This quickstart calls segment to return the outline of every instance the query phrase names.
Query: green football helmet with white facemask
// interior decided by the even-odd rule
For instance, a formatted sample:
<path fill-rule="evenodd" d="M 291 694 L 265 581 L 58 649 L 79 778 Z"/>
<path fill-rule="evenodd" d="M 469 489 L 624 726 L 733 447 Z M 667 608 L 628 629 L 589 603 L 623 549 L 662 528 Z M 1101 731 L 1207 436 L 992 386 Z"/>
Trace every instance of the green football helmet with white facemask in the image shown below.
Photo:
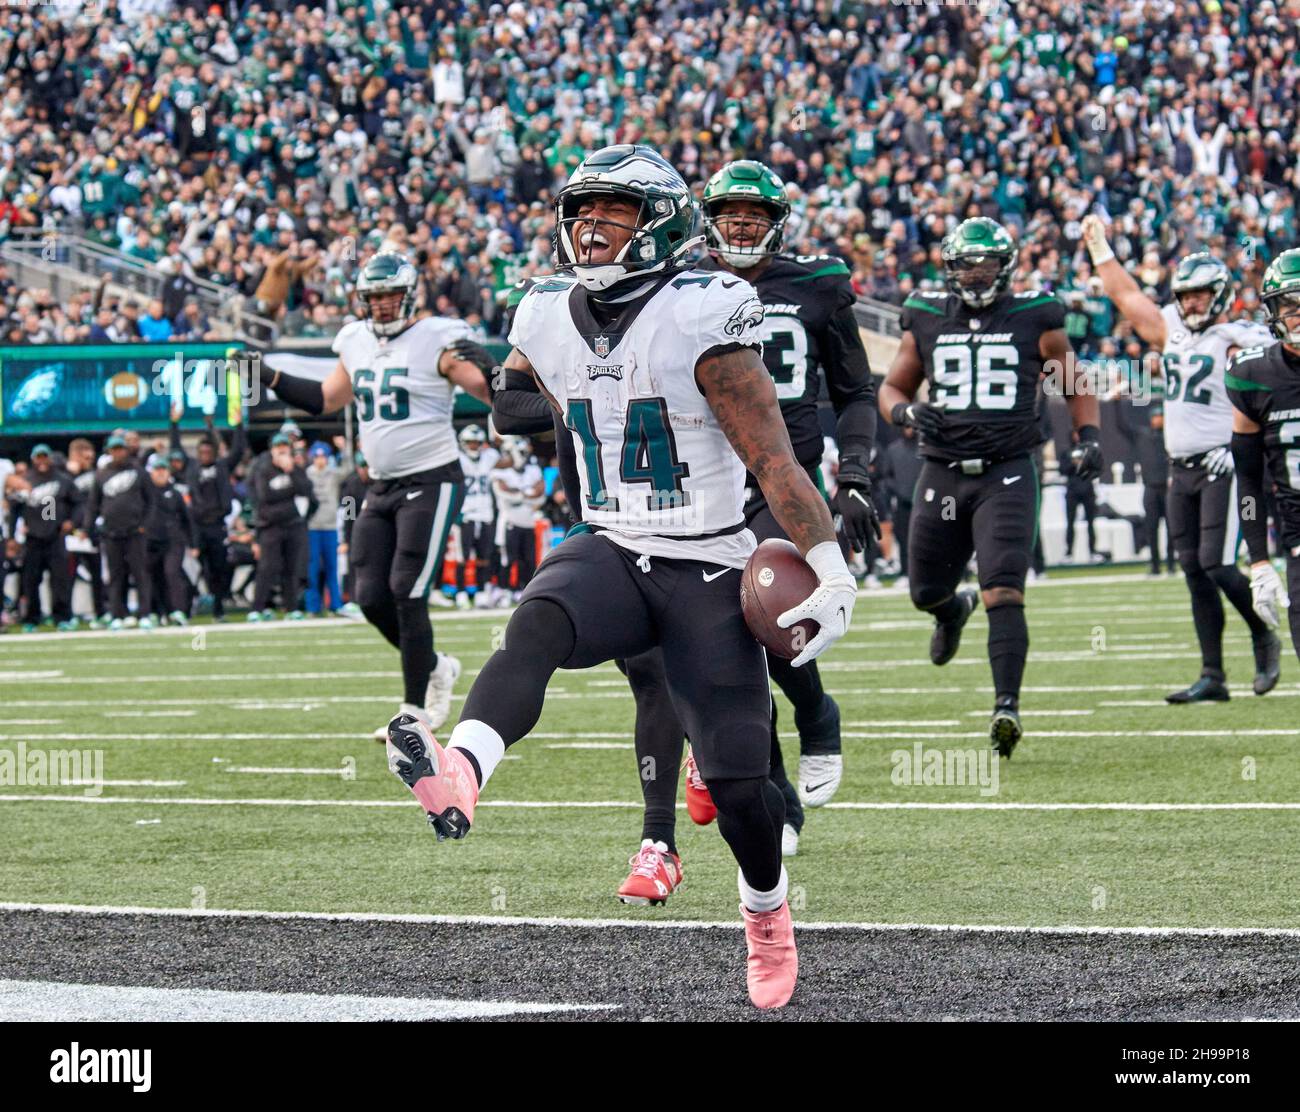
<path fill-rule="evenodd" d="M 785 225 L 791 210 L 782 179 L 766 165 L 752 160 L 740 160 L 725 165 L 706 183 L 702 200 L 705 235 L 709 252 L 737 269 L 746 269 L 780 252 Z M 723 213 L 727 202 L 752 202 L 767 211 L 767 219 Z M 737 239 L 751 239 L 751 243 L 735 243 Z"/>
<path fill-rule="evenodd" d="M 1260 296 L 1264 308 L 1266 322 L 1275 336 L 1283 343 L 1293 348 L 1300 348 L 1300 248 L 1293 248 L 1281 253 L 1267 268 L 1260 289 Z"/>
<path fill-rule="evenodd" d="M 696 231 L 698 212 L 693 195 L 678 172 L 652 148 L 642 145 L 619 144 L 599 149 L 581 162 L 555 200 L 557 221 L 554 239 L 558 273 L 571 273 L 588 291 L 599 292 L 631 278 L 655 274 L 685 265 L 691 250 L 703 241 Z M 603 264 L 583 264 L 581 246 L 575 242 L 574 231 L 582 204 L 601 194 L 631 202 L 640 208 L 633 225 L 619 225 L 632 233 L 614 261 Z M 613 225 L 608 220 L 597 222 L 595 230 L 598 235 L 600 224 Z"/>
<path fill-rule="evenodd" d="M 971 308 L 982 308 L 994 303 L 1009 287 L 1018 257 L 1018 247 L 1009 232 L 997 222 L 984 216 L 966 219 L 942 240 L 941 254 L 949 290 Z"/>

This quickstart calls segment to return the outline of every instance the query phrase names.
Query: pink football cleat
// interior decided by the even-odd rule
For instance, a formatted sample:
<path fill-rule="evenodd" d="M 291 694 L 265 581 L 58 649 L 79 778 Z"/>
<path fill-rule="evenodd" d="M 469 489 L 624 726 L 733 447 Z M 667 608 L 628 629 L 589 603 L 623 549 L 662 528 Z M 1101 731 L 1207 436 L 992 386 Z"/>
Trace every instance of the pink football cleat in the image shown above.
<path fill-rule="evenodd" d="M 788 901 L 776 910 L 769 912 L 753 912 L 742 906 L 748 952 L 747 967 L 747 984 L 751 1001 L 757 1008 L 770 1009 L 782 1007 L 791 999 L 797 981 L 798 961 L 792 921 Z"/>
<path fill-rule="evenodd" d="M 717 810 L 707 787 L 700 774 L 689 745 L 685 765 L 686 791 L 686 803 L 688 812 L 693 822 L 699 825 L 707 825 L 713 822 L 717 814 Z"/>
<path fill-rule="evenodd" d="M 435 740 L 428 726 L 413 714 L 399 714 L 390 723 L 388 729 L 389 767 L 410 789 L 425 810 L 439 840 L 463 838 L 470 829 L 478 796 L 478 787 L 473 768 L 463 753 L 455 748 L 444 749 Z"/>
<path fill-rule="evenodd" d="M 680 857 L 667 851 L 666 843 L 644 839 L 638 853 L 629 859 L 631 872 L 618 891 L 618 898 L 626 904 L 643 905 L 664 905 L 667 898 L 682 884 L 683 874 Z"/>

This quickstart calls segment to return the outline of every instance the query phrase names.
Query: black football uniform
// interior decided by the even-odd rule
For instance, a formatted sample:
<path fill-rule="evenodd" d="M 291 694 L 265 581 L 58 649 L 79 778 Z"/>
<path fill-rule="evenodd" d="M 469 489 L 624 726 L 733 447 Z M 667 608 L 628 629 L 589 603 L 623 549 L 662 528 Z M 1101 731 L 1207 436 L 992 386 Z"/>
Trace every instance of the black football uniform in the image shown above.
<path fill-rule="evenodd" d="M 1064 306 L 1050 293 L 1008 294 L 985 308 L 973 309 L 949 293 L 916 293 L 904 303 L 900 324 L 915 338 L 930 387 L 930 401 L 946 411 L 941 435 L 919 437 L 923 462 L 910 522 L 908 575 L 914 603 L 928 609 L 954 590 L 973 551 L 978 555 L 980 587 L 1023 589 L 1037 530 L 1038 476 L 1033 454 L 1043 439 L 1034 405 L 1044 364 L 1039 347 L 1043 332 L 1064 328 Z"/>
<path fill-rule="evenodd" d="M 1300 654 L 1300 358 L 1287 352 L 1281 343 L 1237 351 L 1225 375 L 1228 396 L 1235 407 L 1261 427 L 1263 435 L 1266 493 L 1271 492 L 1279 540 L 1287 555 L 1287 588 L 1291 603 L 1289 617 L 1293 640 Z"/>

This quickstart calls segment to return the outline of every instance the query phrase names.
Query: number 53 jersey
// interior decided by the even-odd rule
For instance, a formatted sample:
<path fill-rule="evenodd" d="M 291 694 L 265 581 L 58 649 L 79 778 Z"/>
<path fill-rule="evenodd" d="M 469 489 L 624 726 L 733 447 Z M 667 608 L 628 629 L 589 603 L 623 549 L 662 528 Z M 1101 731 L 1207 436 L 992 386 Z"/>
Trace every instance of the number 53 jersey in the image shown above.
<path fill-rule="evenodd" d="M 442 352 L 455 340 L 474 336 L 472 329 L 462 321 L 438 317 L 419 318 L 395 338 L 377 337 L 365 321 L 354 321 L 343 328 L 332 343 L 352 382 L 363 452 L 373 478 L 387 480 L 434 469 L 458 460 L 459 451 L 452 424 L 454 385 L 437 371 Z"/>
<path fill-rule="evenodd" d="M 984 308 L 972 309 L 954 294 L 922 292 L 911 295 L 904 304 L 899 324 L 915 338 L 930 389 L 930 402 L 943 408 L 947 417 L 940 436 L 922 436 L 920 451 L 925 458 L 949 461 L 977 458 L 1008 458 L 1034 450 L 1042 439 L 1035 414 L 1038 385 L 1045 366 L 1039 348 L 1042 333 L 1064 327 L 1064 306 L 1053 295 L 1036 292 L 1006 295 Z"/>
<path fill-rule="evenodd" d="M 536 281 L 520 301 L 509 337 L 511 345 L 529 360 L 542 386 L 559 403 L 574 443 L 582 485 L 582 517 L 621 546 L 646 555 L 711 562 L 741 568 L 756 545 L 743 520 L 744 467 L 717 422 L 695 379 L 696 362 L 712 348 L 746 346 L 761 351 L 762 306 L 748 281 L 722 273 L 687 270 L 660 277 L 649 290 L 625 302 L 593 307 L 586 289 L 570 277 L 556 276 Z"/>

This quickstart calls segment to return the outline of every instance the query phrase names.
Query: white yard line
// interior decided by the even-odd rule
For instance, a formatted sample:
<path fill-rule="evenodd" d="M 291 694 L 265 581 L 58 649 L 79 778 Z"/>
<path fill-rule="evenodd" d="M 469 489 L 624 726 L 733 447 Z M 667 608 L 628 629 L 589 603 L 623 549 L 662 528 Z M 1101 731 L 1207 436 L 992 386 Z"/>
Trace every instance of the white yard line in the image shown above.
<path fill-rule="evenodd" d="M 1212 803 L 1170 802 L 1012 802 L 978 801 L 917 802 L 905 801 L 870 801 L 866 802 L 834 802 L 826 805 L 825 810 L 868 811 L 937 811 L 1196 812 L 1243 811 L 1286 812 L 1300 811 L 1300 802 L 1228 802 Z M 411 799 L 367 800 L 334 799 L 246 798 L 90 797 L 41 793 L 16 794 L 0 794 L 0 803 L 40 802 L 45 803 L 123 804 L 144 806 L 309 807 L 412 808 Z M 479 808 L 513 809 L 640 810 L 643 806 L 642 800 L 571 801 L 479 800 Z M 685 803 L 677 803 L 677 810 L 685 809 Z"/>
<path fill-rule="evenodd" d="M 337 776 L 354 775 L 356 770 L 345 768 L 305 768 L 283 767 L 258 767 L 241 766 L 222 769 L 224 773 L 260 774 L 271 775 L 328 775 Z"/>
<path fill-rule="evenodd" d="M 618 1005 L 414 998 L 341 994 L 278 993 L 205 989 L 71 984 L 45 981 L 0 980 L 0 1013 L 8 1022 L 102 1022 L 106 1021 L 193 1022 L 354 1022 L 479 1019 L 531 1014 L 616 1009 Z"/>
<path fill-rule="evenodd" d="M 39 912 L 62 914 L 145 916 L 168 918 L 248 918 L 274 920 L 503 927 L 555 927 L 565 929 L 631 929 L 738 930 L 744 925 L 738 920 L 713 921 L 634 918 L 625 919 L 597 918 L 527 917 L 349 912 L 330 912 L 138 907 L 126 906 L 0 902 L 0 911 Z M 1124 926 L 984 924 L 885 923 L 881 922 L 795 920 L 798 931 L 920 932 L 1065 935 L 1124 935 L 1142 937 L 1265 937 L 1300 938 L 1300 927 Z"/>

